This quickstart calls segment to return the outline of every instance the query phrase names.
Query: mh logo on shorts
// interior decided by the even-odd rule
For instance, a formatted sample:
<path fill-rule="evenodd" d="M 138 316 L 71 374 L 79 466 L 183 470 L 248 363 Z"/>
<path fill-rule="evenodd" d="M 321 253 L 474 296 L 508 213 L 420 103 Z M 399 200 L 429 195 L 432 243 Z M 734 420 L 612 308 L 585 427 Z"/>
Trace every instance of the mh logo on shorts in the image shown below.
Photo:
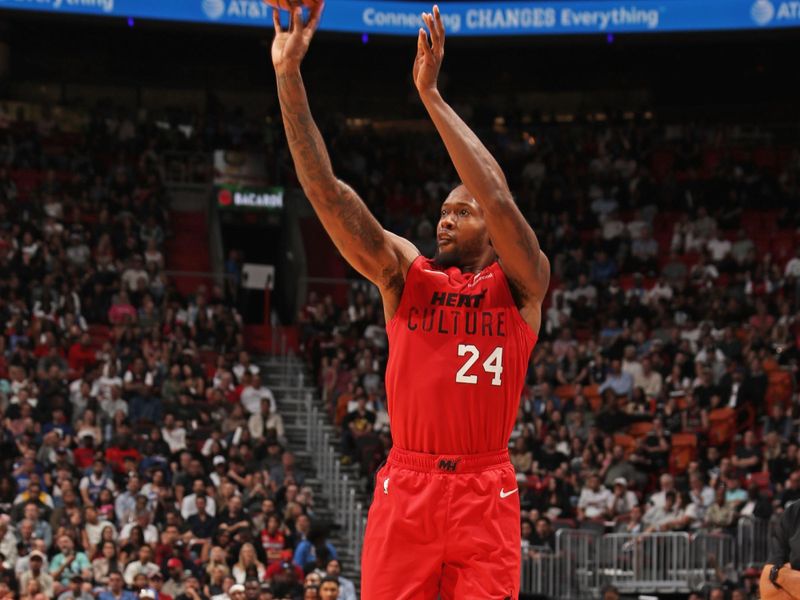
<path fill-rule="evenodd" d="M 460 459 L 450 460 L 452 459 L 440 459 L 437 465 L 438 469 L 443 471 L 454 472 L 456 471 L 457 465 L 460 461 Z"/>

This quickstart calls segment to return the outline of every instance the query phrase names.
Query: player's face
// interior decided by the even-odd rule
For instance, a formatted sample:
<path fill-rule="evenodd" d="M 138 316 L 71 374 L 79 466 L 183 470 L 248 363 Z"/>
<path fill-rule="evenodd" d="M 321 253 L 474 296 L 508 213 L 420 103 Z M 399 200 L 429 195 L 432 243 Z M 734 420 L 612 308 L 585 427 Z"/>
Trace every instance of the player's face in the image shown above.
<path fill-rule="evenodd" d="M 435 262 L 443 267 L 460 266 L 473 261 L 486 251 L 489 240 L 482 211 L 480 207 L 463 186 L 459 186 L 450 194 L 441 207 L 440 218 L 437 229 L 437 251 L 435 257 Z"/>

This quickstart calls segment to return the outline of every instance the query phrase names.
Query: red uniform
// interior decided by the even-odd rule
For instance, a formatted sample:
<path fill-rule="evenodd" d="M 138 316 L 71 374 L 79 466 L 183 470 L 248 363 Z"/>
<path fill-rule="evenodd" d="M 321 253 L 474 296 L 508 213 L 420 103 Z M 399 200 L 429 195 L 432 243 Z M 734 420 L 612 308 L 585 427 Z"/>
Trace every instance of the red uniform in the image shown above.
<path fill-rule="evenodd" d="M 518 312 L 506 278 L 497 261 L 476 274 L 439 268 L 429 259 L 419 257 L 410 266 L 398 310 L 387 326 L 390 354 L 385 378 L 394 446 L 386 464 L 377 474 L 375 495 L 369 514 L 362 559 L 362 597 L 368 600 L 401 599 L 517 600 L 520 575 L 520 514 L 515 472 L 509 461 L 507 445 L 516 417 L 529 356 L 538 338 Z"/>

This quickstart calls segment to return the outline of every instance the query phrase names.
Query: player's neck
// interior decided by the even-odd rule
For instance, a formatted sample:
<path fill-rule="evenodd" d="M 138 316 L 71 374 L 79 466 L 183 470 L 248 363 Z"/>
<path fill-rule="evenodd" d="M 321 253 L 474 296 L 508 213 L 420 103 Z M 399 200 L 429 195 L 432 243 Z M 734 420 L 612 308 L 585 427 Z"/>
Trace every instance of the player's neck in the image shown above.
<path fill-rule="evenodd" d="M 498 259 L 494 250 L 490 245 L 481 254 L 464 261 L 459 267 L 462 273 L 479 273 Z"/>

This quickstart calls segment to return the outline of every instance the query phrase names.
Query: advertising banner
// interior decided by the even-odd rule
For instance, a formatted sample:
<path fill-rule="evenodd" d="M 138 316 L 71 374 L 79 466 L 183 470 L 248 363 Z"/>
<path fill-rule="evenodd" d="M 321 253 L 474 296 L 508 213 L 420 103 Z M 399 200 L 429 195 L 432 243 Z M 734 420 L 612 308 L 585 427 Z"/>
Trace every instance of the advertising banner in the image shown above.
<path fill-rule="evenodd" d="M 800 0 L 650 0 L 512 1 L 504 2 L 445 2 L 440 6 L 449 34 L 459 36 L 552 35 L 679 32 L 799 27 L 800 23 Z M 271 28 L 271 8 L 260 0 L 0 0 L 0 9 L 28 10 L 54 13 L 178 21 L 211 24 L 249 26 Z M 408 2 L 371 0 L 328 0 L 320 29 L 329 31 L 394 35 L 415 35 L 422 23 L 419 13 L 431 10 L 432 2 Z"/>

